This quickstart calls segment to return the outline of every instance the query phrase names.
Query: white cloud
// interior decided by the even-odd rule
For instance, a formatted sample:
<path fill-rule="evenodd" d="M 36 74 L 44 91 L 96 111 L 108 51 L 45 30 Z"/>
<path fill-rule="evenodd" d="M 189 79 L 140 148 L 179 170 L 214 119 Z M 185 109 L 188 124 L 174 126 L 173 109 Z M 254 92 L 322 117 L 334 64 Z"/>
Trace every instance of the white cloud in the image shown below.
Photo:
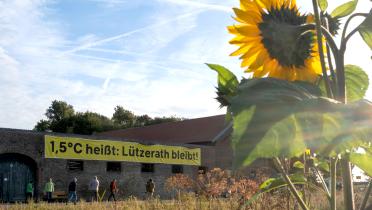
<path fill-rule="evenodd" d="M 226 12 L 232 12 L 231 7 L 224 5 L 220 4 L 222 3 L 220 2 L 217 4 L 207 0 L 208 1 L 204 0 L 157 0 L 160 2 L 164 2 L 174 4 L 176 5 L 190 7 L 204 9 L 221 11 Z M 223 3 L 231 4 L 231 2 L 227 2 L 229 1 Z"/>
<path fill-rule="evenodd" d="M 185 77 L 180 77 L 171 73 L 172 68 L 161 62 L 160 57 L 155 52 L 165 47 L 172 41 L 193 28 L 196 23 L 196 15 L 201 11 L 184 11 L 174 19 L 174 14 L 156 14 L 152 19 L 155 24 L 116 36 L 102 39 L 93 34 L 89 34 L 79 38 L 74 42 L 66 39 L 61 25 L 55 22 L 49 22 L 45 13 L 49 12 L 47 3 L 43 1 L 8 1 L 0 2 L 0 65 L 4 66 L 0 71 L 1 75 L 0 82 L 0 98 L 5 99 L 0 101 L 0 127 L 32 128 L 42 116 L 52 100 L 64 100 L 73 105 L 78 112 L 87 110 L 99 112 L 107 116 L 111 116 L 114 106 L 120 104 L 140 114 L 161 115 L 174 115 L 187 117 L 202 116 L 212 113 L 210 108 L 219 106 L 213 100 L 214 95 L 213 90 L 205 91 L 205 86 L 201 80 L 196 80 L 189 74 L 185 73 Z M 132 35 L 144 43 L 154 40 L 151 46 L 154 56 L 150 59 L 142 59 L 140 55 L 145 53 L 140 52 L 135 60 L 127 60 L 92 55 L 86 49 L 93 46 L 100 46 L 108 43 L 130 39 Z M 64 53 L 60 49 L 73 45 L 78 46 Z M 128 50 L 139 49 L 138 45 L 134 45 Z M 147 51 L 145 44 L 142 49 Z M 201 102 L 196 104 L 193 100 Z M 209 97 L 204 94 L 209 92 Z"/>

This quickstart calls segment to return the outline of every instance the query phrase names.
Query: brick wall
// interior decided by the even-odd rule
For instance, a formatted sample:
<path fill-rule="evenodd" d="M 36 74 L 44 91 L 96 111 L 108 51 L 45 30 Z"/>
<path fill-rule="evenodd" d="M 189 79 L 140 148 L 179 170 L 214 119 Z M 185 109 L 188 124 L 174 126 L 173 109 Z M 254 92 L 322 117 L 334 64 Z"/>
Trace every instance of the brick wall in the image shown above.
<path fill-rule="evenodd" d="M 0 129 L 0 154 L 15 153 L 28 156 L 36 162 L 37 168 L 36 174 L 37 178 L 37 187 L 35 191 L 42 192 L 45 183 L 51 178 L 53 179 L 56 191 L 67 191 L 68 184 L 75 176 L 78 180 L 78 195 L 84 199 L 89 200 L 90 194 L 88 190 L 88 186 L 91 180 L 94 176 L 98 176 L 100 183 L 100 192 L 106 191 L 106 199 L 109 195 L 109 184 L 112 179 L 117 179 L 120 192 L 119 197 L 127 196 L 145 197 L 145 184 L 150 177 L 156 182 L 156 194 L 163 198 L 168 198 L 172 195 L 164 189 L 164 185 L 166 178 L 173 175 L 171 170 L 173 166 L 165 164 L 155 164 L 155 169 L 153 173 L 141 172 L 141 163 L 121 162 L 121 172 L 106 172 L 107 161 L 92 161 L 84 160 L 84 170 L 76 172 L 69 171 L 67 168 L 67 160 L 63 159 L 47 159 L 43 158 L 44 142 L 44 135 L 48 133 L 9 129 Z M 197 175 L 198 166 L 183 166 L 184 173 L 192 177 Z M 202 148 L 203 159 L 208 161 L 208 156 L 210 147 Z M 90 138 L 90 136 L 84 136 L 84 138 Z"/>
<path fill-rule="evenodd" d="M 67 160 L 63 159 L 44 159 L 44 135 L 48 133 L 9 129 L 0 129 L 0 154 L 11 153 L 16 153 L 28 156 L 36 162 L 37 166 L 36 177 L 37 175 L 37 191 L 42 192 L 45 183 L 52 177 L 56 185 L 54 190 L 59 191 L 67 191 L 67 187 L 70 181 L 75 177 L 78 179 L 78 196 L 89 201 L 90 195 L 88 191 L 88 186 L 91 180 L 94 176 L 98 176 L 100 183 L 100 189 L 101 193 L 106 190 L 106 198 L 109 193 L 109 183 L 114 178 L 118 180 L 119 192 L 120 197 L 136 196 L 137 197 L 144 197 L 145 193 L 145 183 L 150 177 L 156 182 L 156 194 L 163 198 L 168 198 L 172 195 L 164 189 L 164 185 L 166 178 L 173 175 L 171 169 L 171 165 L 163 164 L 155 164 L 155 169 L 153 173 L 149 173 L 141 172 L 141 163 L 121 162 L 121 172 L 106 172 L 106 161 L 84 161 L 84 170 L 76 172 L 69 171 L 67 168 Z M 218 167 L 224 169 L 232 169 L 233 153 L 230 144 L 230 140 L 228 137 L 218 142 L 213 146 L 200 146 L 202 153 L 202 166 L 208 167 L 208 170 Z M 255 162 L 252 166 L 244 169 L 245 173 L 249 174 L 257 168 L 270 166 L 268 161 L 260 160 Z M 183 166 L 184 173 L 192 177 L 196 177 L 199 166 Z M 92 136 L 83 136 L 83 138 L 99 138 Z M 57 134 L 63 136 L 66 134 Z"/>

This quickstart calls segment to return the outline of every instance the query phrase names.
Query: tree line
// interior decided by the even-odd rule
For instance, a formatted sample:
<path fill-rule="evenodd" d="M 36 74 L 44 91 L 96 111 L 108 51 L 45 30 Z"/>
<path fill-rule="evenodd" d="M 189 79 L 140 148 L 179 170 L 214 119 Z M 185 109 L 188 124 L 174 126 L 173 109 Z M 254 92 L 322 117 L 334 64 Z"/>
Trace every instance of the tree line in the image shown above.
<path fill-rule="evenodd" d="M 145 126 L 167 122 L 174 122 L 184 120 L 183 118 L 173 116 L 167 117 L 151 117 L 146 114 L 144 115 L 136 115 L 132 112 L 123 108 L 123 107 L 119 105 L 114 108 L 114 112 L 111 118 L 105 116 L 98 113 L 88 111 L 82 112 L 76 112 L 73 107 L 73 106 L 63 101 L 54 100 L 46 111 L 45 115 L 47 119 L 42 119 L 38 121 L 34 128 L 37 131 L 50 131 L 64 133 L 72 133 L 77 134 L 90 135 L 95 132 L 99 132 Z"/>

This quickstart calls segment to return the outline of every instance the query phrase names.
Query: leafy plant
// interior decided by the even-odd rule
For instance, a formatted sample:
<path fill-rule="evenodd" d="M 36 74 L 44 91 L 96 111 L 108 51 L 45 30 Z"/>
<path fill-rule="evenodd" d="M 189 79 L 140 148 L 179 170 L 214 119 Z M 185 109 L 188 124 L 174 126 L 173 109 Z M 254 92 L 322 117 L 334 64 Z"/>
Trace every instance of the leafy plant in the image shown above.
<path fill-rule="evenodd" d="M 265 22 L 270 19 L 265 15 L 273 13 L 270 18 L 276 17 L 274 14 L 288 15 L 290 11 L 283 12 L 285 8 L 291 9 L 292 4 L 280 3 L 281 7 L 269 7 L 270 2 L 247 1 L 242 0 L 241 9 L 234 9 L 237 21 L 244 24 L 229 27 L 229 31 L 237 36 L 230 42 L 241 47 L 231 55 L 242 55 L 243 62 L 241 66 L 248 66 L 247 72 L 253 72 L 253 78 L 238 81 L 231 71 L 224 67 L 214 64 L 206 64 L 212 69 L 218 72 L 217 99 L 221 105 L 227 107 L 227 114 L 232 116 L 232 144 L 234 151 L 234 167 L 237 168 L 249 165 L 258 158 L 272 158 L 282 175 L 281 179 L 269 179 L 261 185 L 260 194 L 276 187 L 288 187 L 291 192 L 303 209 L 309 209 L 303 197 L 294 184 L 309 184 L 309 174 L 313 173 L 322 182 L 321 186 L 328 196 L 332 210 L 336 210 L 336 185 L 337 161 L 342 168 L 345 208 L 351 210 L 355 209 L 350 162 L 359 167 L 371 176 L 372 172 L 372 135 L 370 127 L 372 120 L 372 103 L 364 99 L 369 83 L 368 75 L 357 65 L 344 65 L 344 57 L 348 41 L 357 31 L 372 50 L 372 9 L 369 14 L 363 13 L 353 13 L 359 0 L 352 0 L 339 6 L 328 15 L 327 11 L 328 5 L 327 0 L 313 0 L 313 23 L 307 23 L 291 26 L 293 36 L 295 30 L 301 31 L 297 40 L 305 41 L 304 34 L 315 33 L 322 72 L 315 83 L 310 76 L 302 81 L 297 81 L 292 73 L 274 73 L 280 70 L 276 65 L 265 56 L 267 52 L 281 61 L 280 65 L 293 62 L 279 54 L 266 43 L 270 42 L 282 47 L 286 41 L 288 46 L 292 46 L 289 40 L 276 38 L 269 35 L 284 31 L 279 27 L 274 27 L 272 22 Z M 267 8 L 261 12 L 252 10 L 266 18 L 263 24 L 271 24 L 271 29 L 262 24 L 258 29 L 262 37 L 262 46 L 256 48 L 248 46 L 255 44 L 251 39 L 257 37 L 252 26 L 255 22 L 253 13 L 245 13 L 254 2 L 260 7 Z M 296 162 L 294 166 L 303 171 L 304 177 L 299 181 L 298 174 L 289 174 L 283 167 L 282 157 L 289 159 L 304 156 L 303 162 Z M 365 17 L 364 21 L 356 28 L 347 33 L 349 23 L 355 17 Z M 339 21 L 343 18 L 347 18 L 340 37 L 340 45 L 336 44 L 334 37 L 339 29 Z M 321 171 L 325 171 L 330 174 L 331 182 L 330 190 L 325 183 Z M 284 25 L 286 18 L 276 20 Z M 312 154 L 304 154 L 305 150 L 310 150 Z M 316 68 L 312 67 L 312 71 L 316 72 Z M 272 70 L 268 67 L 277 67 Z M 310 159 L 313 163 L 309 164 Z"/>

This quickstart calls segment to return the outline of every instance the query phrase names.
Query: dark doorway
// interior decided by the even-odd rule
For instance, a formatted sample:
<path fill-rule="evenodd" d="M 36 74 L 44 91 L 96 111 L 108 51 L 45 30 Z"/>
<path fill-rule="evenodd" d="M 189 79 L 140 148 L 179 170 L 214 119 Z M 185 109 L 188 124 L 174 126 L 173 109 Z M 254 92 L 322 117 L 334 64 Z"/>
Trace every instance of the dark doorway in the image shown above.
<path fill-rule="evenodd" d="M 0 202 L 14 202 L 25 201 L 26 197 L 26 187 L 28 182 L 33 181 L 34 185 L 34 189 L 36 189 L 37 183 L 35 178 L 36 176 L 36 165 L 35 161 L 28 157 L 23 155 L 17 154 L 0 154 Z"/>

